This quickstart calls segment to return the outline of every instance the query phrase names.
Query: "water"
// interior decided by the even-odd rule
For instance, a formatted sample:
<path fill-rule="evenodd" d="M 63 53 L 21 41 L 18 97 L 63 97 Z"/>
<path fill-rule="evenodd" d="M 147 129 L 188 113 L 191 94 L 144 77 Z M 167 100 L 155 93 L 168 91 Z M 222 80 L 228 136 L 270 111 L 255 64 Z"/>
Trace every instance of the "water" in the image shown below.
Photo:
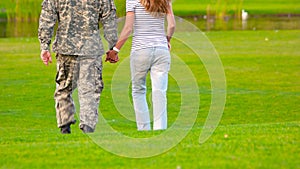
<path fill-rule="evenodd" d="M 222 19 L 207 19 L 203 16 L 187 17 L 182 19 L 186 20 L 197 26 L 200 30 L 205 31 L 217 31 L 228 30 L 226 31 L 235 30 L 291 30 L 300 29 L 300 15 L 283 15 L 263 16 L 251 16 L 245 21 L 238 20 L 234 18 L 230 18 L 230 17 Z M 37 37 L 38 22 L 6 22 L 3 18 L 0 22 L 0 38 L 9 37 Z M 180 25 L 180 21 L 176 23 Z"/>
<path fill-rule="evenodd" d="M 271 16 L 251 16 L 245 21 L 240 20 L 232 18 L 218 19 L 204 19 L 204 17 L 190 17 L 186 19 L 197 26 L 200 30 L 204 31 L 208 31 L 237 30 L 299 30 L 300 28 L 300 15 L 293 15 L 295 16 L 287 15 L 275 15 Z"/>
<path fill-rule="evenodd" d="M 0 38 L 9 37 L 37 37 L 38 27 L 38 22 L 28 22 L 24 21 L 22 22 L 7 22 L 4 20 L 0 20 Z"/>

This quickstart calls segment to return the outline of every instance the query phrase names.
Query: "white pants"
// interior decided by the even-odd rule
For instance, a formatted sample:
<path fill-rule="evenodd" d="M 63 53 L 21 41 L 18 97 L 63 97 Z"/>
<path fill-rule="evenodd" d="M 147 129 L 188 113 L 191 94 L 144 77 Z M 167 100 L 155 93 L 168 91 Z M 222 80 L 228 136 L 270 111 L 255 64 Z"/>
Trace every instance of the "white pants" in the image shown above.
<path fill-rule="evenodd" d="M 168 48 L 156 47 L 151 48 L 147 48 L 131 52 L 130 63 L 131 71 L 132 89 L 132 93 L 134 108 L 136 116 L 137 130 L 151 130 L 151 126 L 150 119 L 149 110 L 146 98 L 146 77 L 149 71 L 150 72 L 152 91 L 153 118 L 153 130 L 162 130 L 167 128 L 167 101 L 166 94 L 168 83 L 168 72 L 170 68 L 170 54 Z"/>

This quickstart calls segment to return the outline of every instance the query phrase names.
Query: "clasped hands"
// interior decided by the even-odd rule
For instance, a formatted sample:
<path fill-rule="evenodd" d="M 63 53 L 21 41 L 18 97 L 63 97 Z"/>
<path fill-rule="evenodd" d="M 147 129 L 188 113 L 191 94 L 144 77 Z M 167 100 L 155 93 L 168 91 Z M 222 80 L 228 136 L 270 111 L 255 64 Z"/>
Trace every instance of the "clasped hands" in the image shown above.
<path fill-rule="evenodd" d="M 111 63 L 117 63 L 119 61 L 118 52 L 117 52 L 114 50 L 108 50 L 110 51 L 106 52 L 106 57 L 105 62 L 109 61 Z"/>

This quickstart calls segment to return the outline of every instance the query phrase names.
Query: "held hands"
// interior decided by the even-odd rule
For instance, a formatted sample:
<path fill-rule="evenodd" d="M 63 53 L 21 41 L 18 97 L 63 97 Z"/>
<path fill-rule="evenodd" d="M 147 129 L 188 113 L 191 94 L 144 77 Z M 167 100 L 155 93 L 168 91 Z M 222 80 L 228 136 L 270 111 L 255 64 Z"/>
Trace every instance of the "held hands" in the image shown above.
<path fill-rule="evenodd" d="M 119 60 L 118 53 L 117 52 L 113 50 L 108 50 L 110 51 L 106 52 L 106 57 L 105 62 L 109 61 L 111 63 L 117 63 Z"/>
<path fill-rule="evenodd" d="M 49 61 L 51 64 L 52 62 L 52 58 L 50 52 L 46 50 L 42 50 L 41 53 L 40 58 L 41 56 L 41 59 L 46 66 L 48 66 Z"/>
<path fill-rule="evenodd" d="M 168 48 L 170 52 L 171 50 L 171 44 L 172 43 L 168 42 Z"/>

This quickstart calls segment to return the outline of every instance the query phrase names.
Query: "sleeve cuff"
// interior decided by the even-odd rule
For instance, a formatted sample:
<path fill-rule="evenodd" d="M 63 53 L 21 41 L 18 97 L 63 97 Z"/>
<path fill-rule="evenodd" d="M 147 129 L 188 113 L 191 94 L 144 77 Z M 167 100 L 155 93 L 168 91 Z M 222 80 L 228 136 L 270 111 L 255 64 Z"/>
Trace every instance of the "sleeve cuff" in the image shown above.
<path fill-rule="evenodd" d="M 49 45 L 45 44 L 41 44 L 40 47 L 41 52 L 43 50 L 51 51 L 49 50 L 49 48 L 50 50 Z"/>

